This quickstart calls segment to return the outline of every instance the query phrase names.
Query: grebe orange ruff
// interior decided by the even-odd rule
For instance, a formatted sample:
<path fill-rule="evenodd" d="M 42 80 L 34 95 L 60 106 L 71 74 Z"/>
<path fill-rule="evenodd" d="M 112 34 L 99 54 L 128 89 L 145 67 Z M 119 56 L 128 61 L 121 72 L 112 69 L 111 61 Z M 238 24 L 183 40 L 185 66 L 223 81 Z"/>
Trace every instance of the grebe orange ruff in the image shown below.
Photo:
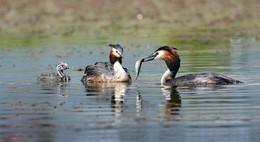
<path fill-rule="evenodd" d="M 216 73 L 211 73 L 207 72 L 205 73 L 201 73 L 189 74 L 175 78 L 180 66 L 180 59 L 178 54 L 177 53 L 176 48 L 172 48 L 168 46 L 164 46 L 159 48 L 154 52 L 150 55 L 146 57 L 144 57 L 140 59 L 136 62 L 136 79 L 134 80 L 137 80 L 140 70 L 142 62 L 147 62 L 156 59 L 160 59 L 164 60 L 168 68 L 168 69 L 163 75 L 161 79 L 161 83 L 166 85 L 171 84 L 177 86 L 190 86 L 199 85 L 218 84 L 222 85 L 231 84 L 236 84 L 243 83 L 242 81 L 236 80 L 233 79 L 224 75 Z"/>
<path fill-rule="evenodd" d="M 86 82 L 131 82 L 131 77 L 127 69 L 122 67 L 123 48 L 118 44 L 109 44 L 110 48 L 111 46 L 110 56 L 109 54 L 110 62 L 111 63 L 105 62 L 97 62 L 93 65 L 88 65 L 85 69 L 84 75 L 81 80 L 83 83 Z"/>

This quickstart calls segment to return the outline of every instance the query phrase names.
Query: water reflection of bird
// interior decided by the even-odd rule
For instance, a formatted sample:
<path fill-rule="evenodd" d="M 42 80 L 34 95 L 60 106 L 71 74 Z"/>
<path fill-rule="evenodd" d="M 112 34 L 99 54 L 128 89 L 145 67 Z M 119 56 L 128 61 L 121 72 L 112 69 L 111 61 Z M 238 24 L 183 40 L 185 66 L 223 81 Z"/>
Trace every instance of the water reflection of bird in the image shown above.
<path fill-rule="evenodd" d="M 57 95 L 61 97 L 65 97 L 69 96 L 69 91 L 68 87 L 69 89 L 69 84 L 67 84 L 62 82 L 58 84 L 57 89 Z"/>
<path fill-rule="evenodd" d="M 40 74 L 37 78 L 37 81 L 40 82 L 66 82 L 70 80 L 70 77 L 67 75 L 65 75 L 64 70 L 69 69 L 69 65 L 68 67 L 67 63 L 61 62 L 59 62 L 56 67 L 56 71 L 58 72 L 49 72 Z"/>
<path fill-rule="evenodd" d="M 189 74 L 175 78 L 180 66 L 180 59 L 178 54 L 177 53 L 176 48 L 172 48 L 168 46 L 164 46 L 159 48 L 154 52 L 152 54 L 137 61 L 136 67 L 137 71 L 137 78 L 139 74 L 142 61 L 143 62 L 147 62 L 156 59 L 160 59 L 164 60 L 168 68 L 168 69 L 163 75 L 161 79 L 161 83 L 164 84 L 172 84 L 177 86 L 192 85 L 197 85 L 218 84 L 223 84 L 221 85 L 230 84 L 235 84 L 242 83 L 241 81 L 233 79 L 224 75 L 216 73 L 208 73 L 210 72 L 201 73 Z"/>
<path fill-rule="evenodd" d="M 111 108 L 112 112 L 115 112 L 114 115 L 119 117 L 124 110 L 125 109 L 124 104 L 124 96 L 125 96 L 127 92 L 127 88 L 130 83 L 126 82 L 112 82 L 108 83 L 104 82 L 86 82 L 88 83 L 84 83 L 86 90 L 87 94 L 85 95 L 90 96 L 111 96 Z"/>
<path fill-rule="evenodd" d="M 103 82 L 84 82 L 83 85 L 85 86 L 87 94 L 87 96 L 100 96 L 109 95 L 113 96 L 113 95 L 117 96 L 114 98 L 120 98 L 120 96 L 122 96 L 126 94 L 126 90 L 127 86 L 131 83 L 125 82 L 109 82 L 111 83 Z"/>
<path fill-rule="evenodd" d="M 49 81 L 45 82 L 45 81 L 43 82 L 38 82 L 38 84 L 39 84 L 41 88 L 40 88 L 43 92 L 44 93 L 52 94 L 56 94 L 61 97 L 67 97 L 69 94 L 69 84 L 65 82 Z"/>
<path fill-rule="evenodd" d="M 165 113 L 168 115 L 173 115 L 180 114 L 178 113 L 181 106 L 181 98 L 178 91 L 177 92 L 176 87 L 172 86 L 163 86 L 162 90 L 163 96 L 164 94 L 166 99 L 165 108 Z"/>
<path fill-rule="evenodd" d="M 118 44 L 109 44 L 110 48 L 111 46 L 110 56 L 109 54 L 110 62 L 111 63 L 105 62 L 97 62 L 93 65 L 90 65 L 85 68 L 84 76 L 82 77 L 81 81 L 84 82 L 129 82 L 131 81 L 131 77 L 127 69 L 122 67 L 123 48 Z"/>

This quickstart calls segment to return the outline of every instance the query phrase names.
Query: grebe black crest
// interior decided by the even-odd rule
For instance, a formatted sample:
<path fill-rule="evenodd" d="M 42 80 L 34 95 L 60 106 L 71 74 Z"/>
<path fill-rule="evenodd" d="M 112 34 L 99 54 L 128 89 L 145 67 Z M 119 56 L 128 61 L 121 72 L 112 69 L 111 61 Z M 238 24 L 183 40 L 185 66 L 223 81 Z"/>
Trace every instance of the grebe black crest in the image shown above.
<path fill-rule="evenodd" d="M 61 62 L 59 62 L 56 67 L 56 71 L 58 72 L 49 72 L 40 74 L 37 78 L 37 81 L 40 82 L 46 82 L 50 81 L 57 82 L 66 82 L 70 80 L 70 77 L 67 75 L 65 75 L 64 70 L 69 69 L 69 65 L 68 67 L 67 63 Z"/>
<path fill-rule="evenodd" d="M 155 59 L 159 59 L 164 60 L 168 68 L 168 69 L 163 75 L 161 79 L 161 83 L 164 84 L 170 84 L 178 86 L 193 85 L 191 86 L 198 85 L 218 84 L 222 85 L 231 84 L 237 84 L 242 83 L 241 81 L 233 79 L 224 75 L 217 73 L 211 73 L 207 72 L 205 73 L 201 73 L 189 74 L 175 78 L 180 66 L 180 59 L 178 54 L 177 53 L 176 48 L 173 48 L 168 46 L 164 46 L 159 48 L 154 52 L 150 55 L 142 58 L 137 61 L 136 64 L 136 81 L 138 77 L 140 72 L 141 65 L 143 62 L 147 62 Z"/>
<path fill-rule="evenodd" d="M 111 63 L 105 62 L 97 62 L 93 65 L 89 65 L 85 68 L 84 75 L 81 80 L 83 82 L 131 82 L 131 77 L 127 69 L 122 67 L 123 48 L 118 44 L 109 44 L 108 46 L 112 47 L 111 48 L 109 56 L 110 62 Z"/>

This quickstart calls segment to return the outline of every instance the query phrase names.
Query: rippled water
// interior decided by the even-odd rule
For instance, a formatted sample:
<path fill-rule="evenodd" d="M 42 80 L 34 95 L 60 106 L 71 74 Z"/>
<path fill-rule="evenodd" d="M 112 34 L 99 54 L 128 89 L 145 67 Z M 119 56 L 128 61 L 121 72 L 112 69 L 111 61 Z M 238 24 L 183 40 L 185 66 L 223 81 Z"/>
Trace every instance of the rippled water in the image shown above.
<path fill-rule="evenodd" d="M 177 76 L 194 72 L 218 72 L 242 81 L 247 82 L 239 85 L 213 86 L 207 87 L 182 87 L 160 86 L 159 81 L 166 68 L 165 64 L 161 61 L 155 61 L 143 64 L 142 71 L 138 81 L 130 84 L 121 83 L 99 84 L 83 84 L 79 81 L 84 72 L 76 70 L 96 61 L 107 61 L 109 49 L 106 45 L 81 47 L 75 46 L 64 46 L 21 48 L 0 48 L 0 137 L 1 141 L 114 141 L 208 141 L 258 141 L 260 137 L 260 82 L 260 54 L 259 41 L 245 40 L 240 43 L 233 43 L 229 46 L 217 48 L 210 50 L 178 50 L 182 61 L 182 65 Z M 55 64 L 60 61 L 64 61 L 74 68 L 65 71 L 72 79 L 70 83 L 50 84 L 36 84 L 36 76 L 43 72 L 51 71 Z M 149 45 L 142 47 L 132 47 L 126 43 L 123 65 L 129 69 L 133 78 L 135 74 L 134 69 L 134 62 L 141 57 L 150 54 L 156 49 L 156 45 Z"/>

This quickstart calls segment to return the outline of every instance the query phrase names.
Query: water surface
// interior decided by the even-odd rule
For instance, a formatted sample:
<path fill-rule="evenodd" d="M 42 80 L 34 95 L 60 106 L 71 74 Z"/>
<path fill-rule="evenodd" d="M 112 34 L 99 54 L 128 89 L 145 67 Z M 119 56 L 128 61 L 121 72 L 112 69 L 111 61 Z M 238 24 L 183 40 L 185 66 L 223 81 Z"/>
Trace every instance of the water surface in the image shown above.
<path fill-rule="evenodd" d="M 83 84 L 79 81 L 84 71 L 76 71 L 96 62 L 108 60 L 109 47 L 105 44 L 80 46 L 75 45 L 67 46 L 55 44 L 50 47 L 0 48 L 0 135 L 1 141 L 98 141 L 194 141 L 242 141 L 258 141 L 260 137 L 260 94 L 260 62 L 260 42 L 249 39 L 241 39 L 242 41 L 236 42 L 230 41 L 229 45 L 208 50 L 186 50 L 178 49 L 181 59 L 181 67 L 177 76 L 197 72 L 217 72 L 245 82 L 239 85 L 184 87 L 163 86 L 159 83 L 161 76 L 167 68 L 163 61 L 155 61 L 143 64 L 141 73 L 137 82 L 128 83 L 92 84 Z M 140 47 L 125 42 L 124 46 L 125 57 L 122 64 L 129 69 L 133 78 L 135 74 L 134 65 L 136 60 L 153 52 L 158 46 L 154 44 L 145 43 Z M 73 68 L 65 71 L 72 79 L 69 83 L 47 84 L 40 84 L 36 82 L 36 76 L 44 72 L 53 71 L 59 61 L 67 62 Z"/>

